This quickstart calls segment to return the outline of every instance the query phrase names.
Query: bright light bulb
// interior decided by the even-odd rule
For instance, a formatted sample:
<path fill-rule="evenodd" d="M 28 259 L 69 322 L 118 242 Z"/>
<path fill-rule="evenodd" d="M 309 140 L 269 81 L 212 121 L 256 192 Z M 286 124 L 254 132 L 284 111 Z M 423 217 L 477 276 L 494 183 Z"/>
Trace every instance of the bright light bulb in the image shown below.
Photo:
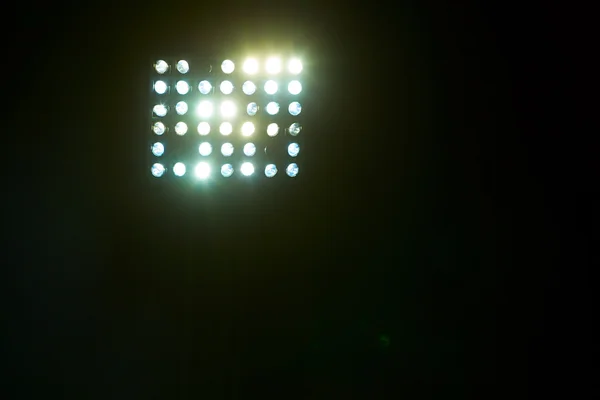
<path fill-rule="evenodd" d="M 159 80 L 155 82 L 154 87 L 155 92 L 159 94 L 164 94 L 167 90 L 167 85 L 164 81 L 160 80 Z"/>
<path fill-rule="evenodd" d="M 222 102 L 221 107 L 221 115 L 226 118 L 230 118 L 234 116 L 236 112 L 236 108 L 234 103 L 231 101 L 227 100 Z"/>
<path fill-rule="evenodd" d="M 289 72 L 295 75 L 299 74 L 302 70 L 303 66 L 300 60 L 296 58 L 290 60 L 288 64 L 288 68 Z"/>
<path fill-rule="evenodd" d="M 267 60 L 265 66 L 267 73 L 272 74 L 276 74 L 280 72 L 281 70 L 281 59 L 277 57 L 272 57 L 268 59 Z"/>
<path fill-rule="evenodd" d="M 267 127 L 267 132 L 268 136 L 273 137 L 277 135 L 279 130 L 279 126 L 275 123 L 270 123 Z"/>
<path fill-rule="evenodd" d="M 300 114 L 301 110 L 301 106 L 299 102 L 291 102 L 288 108 L 289 113 L 293 116 L 296 116 Z"/>
<path fill-rule="evenodd" d="M 153 130 L 156 135 L 163 135 L 166 129 L 165 125 L 161 122 L 156 122 L 153 126 Z"/>
<path fill-rule="evenodd" d="M 232 144 L 230 143 L 224 143 L 221 147 L 221 152 L 223 156 L 228 157 L 232 155 L 234 150 L 234 148 Z"/>
<path fill-rule="evenodd" d="M 277 173 L 277 169 L 275 165 L 276 164 L 268 164 L 265 168 L 265 175 L 270 178 L 275 176 Z"/>
<path fill-rule="evenodd" d="M 188 72 L 189 70 L 189 64 L 188 62 L 184 60 L 179 60 L 176 66 L 176 67 L 178 71 L 182 74 L 184 74 Z"/>
<path fill-rule="evenodd" d="M 199 89 L 200 93 L 205 95 L 210 93 L 212 89 L 212 85 L 206 80 L 204 80 L 200 82 L 198 86 L 198 91 Z"/>
<path fill-rule="evenodd" d="M 197 178 L 202 179 L 207 179 L 210 174 L 210 167 L 208 163 L 204 162 L 199 162 L 196 167 L 195 170 L 195 174 Z"/>
<path fill-rule="evenodd" d="M 230 74 L 234 71 L 235 67 L 235 64 L 230 60 L 224 60 L 221 65 L 221 67 L 222 71 L 226 74 Z"/>
<path fill-rule="evenodd" d="M 176 90 L 179 94 L 184 95 L 188 93 L 190 89 L 190 87 L 188 83 L 185 81 L 181 80 L 176 83 Z"/>
<path fill-rule="evenodd" d="M 298 174 L 299 170 L 298 165 L 295 163 L 290 163 L 286 169 L 287 176 L 294 177 Z"/>
<path fill-rule="evenodd" d="M 177 103 L 175 108 L 177 113 L 177 114 L 182 115 L 186 114 L 188 110 L 188 106 L 186 102 L 182 101 L 181 101 Z"/>
<path fill-rule="evenodd" d="M 233 86 L 232 82 L 226 80 L 220 83 L 220 89 L 222 93 L 227 95 L 232 93 L 234 87 Z"/>
<path fill-rule="evenodd" d="M 202 136 L 208 135 L 210 132 L 210 127 L 209 123 L 205 122 L 200 122 L 197 129 L 198 133 Z"/>
<path fill-rule="evenodd" d="M 269 102 L 266 107 L 266 112 L 271 115 L 274 115 L 278 113 L 280 108 L 278 103 L 274 102 Z"/>
<path fill-rule="evenodd" d="M 206 100 L 200 102 L 197 111 L 199 116 L 205 118 L 207 118 L 211 116 L 213 112 L 213 106 L 211 102 Z"/>
<path fill-rule="evenodd" d="M 298 95 L 302 90 L 302 86 L 300 82 L 298 80 L 294 80 L 288 83 L 288 90 L 290 94 L 294 95 Z"/>
<path fill-rule="evenodd" d="M 161 117 L 164 117 L 167 113 L 167 109 L 165 105 L 159 104 L 160 105 L 156 105 L 153 107 L 153 111 L 157 116 Z"/>
<path fill-rule="evenodd" d="M 298 155 L 299 151 L 299 145 L 296 143 L 291 143 L 288 147 L 288 153 L 291 157 L 295 157 Z"/>
<path fill-rule="evenodd" d="M 253 82 L 249 81 L 245 81 L 242 87 L 242 91 L 247 95 L 251 95 L 255 93 L 256 89 L 256 85 Z"/>
<path fill-rule="evenodd" d="M 155 65 L 155 70 L 160 74 L 164 74 L 168 69 L 168 64 L 163 60 L 158 60 Z"/>
<path fill-rule="evenodd" d="M 158 142 L 157 142 L 153 144 L 151 149 L 153 154 L 154 155 L 158 157 L 162 156 L 164 153 L 164 146 L 162 143 Z"/>
<path fill-rule="evenodd" d="M 256 151 L 256 146 L 252 143 L 246 143 L 243 148 L 243 152 L 246 156 L 251 157 L 255 155 Z"/>
<path fill-rule="evenodd" d="M 204 142 L 200 144 L 199 149 L 199 154 L 202 156 L 207 156 L 211 154 L 212 152 L 212 146 L 211 144 L 207 142 Z"/>
<path fill-rule="evenodd" d="M 181 136 L 186 134 L 188 130 L 188 127 L 186 123 L 184 122 L 178 122 L 175 126 L 175 133 Z"/>
<path fill-rule="evenodd" d="M 224 164 L 221 168 L 221 173 L 223 177 L 230 177 L 233 173 L 233 166 L 230 164 Z"/>
<path fill-rule="evenodd" d="M 226 136 L 231 134 L 233 129 L 232 126 L 232 124 L 228 122 L 224 122 L 220 124 L 219 130 L 221 134 Z"/>
<path fill-rule="evenodd" d="M 253 58 L 249 58 L 244 62 L 243 67 L 244 72 L 248 74 L 254 74 L 258 72 L 258 62 L 257 60 Z"/>
<path fill-rule="evenodd" d="M 300 124 L 296 122 L 294 123 L 292 123 L 288 129 L 289 133 L 293 136 L 297 136 L 300 132 L 302 128 Z"/>
<path fill-rule="evenodd" d="M 185 163 L 184 165 L 182 162 L 178 162 L 174 165 L 173 169 L 173 173 L 177 176 L 181 177 L 181 176 L 185 175 L 186 171 Z"/>
<path fill-rule="evenodd" d="M 245 176 L 249 176 L 253 174 L 254 172 L 254 167 L 252 163 L 248 162 L 244 162 L 241 166 L 240 170 L 243 175 Z"/>
<path fill-rule="evenodd" d="M 278 84 L 273 80 L 269 80 L 265 83 L 264 88 L 264 90 L 267 94 L 272 95 L 276 93 L 278 89 Z"/>
<path fill-rule="evenodd" d="M 245 122 L 242 126 L 241 130 L 243 136 L 249 136 L 253 134 L 255 130 L 255 127 L 253 123 L 251 122 Z"/>
<path fill-rule="evenodd" d="M 165 172 L 165 168 L 162 164 L 158 163 L 155 163 L 151 168 L 151 172 L 153 176 L 157 177 L 161 177 L 164 173 Z"/>
<path fill-rule="evenodd" d="M 255 116 L 258 110 L 258 106 L 257 103 L 253 102 L 247 105 L 247 114 L 250 116 Z"/>

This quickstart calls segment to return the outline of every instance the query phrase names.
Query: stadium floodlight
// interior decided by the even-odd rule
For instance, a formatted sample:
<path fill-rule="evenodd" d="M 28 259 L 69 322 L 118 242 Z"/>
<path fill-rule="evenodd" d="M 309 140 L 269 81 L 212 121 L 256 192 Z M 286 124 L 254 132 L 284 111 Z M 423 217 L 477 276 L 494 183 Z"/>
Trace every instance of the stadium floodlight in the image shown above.
<path fill-rule="evenodd" d="M 298 155 L 300 148 L 299 150 L 299 145 L 296 143 L 290 143 L 288 147 L 288 153 L 291 157 L 295 157 Z"/>
<path fill-rule="evenodd" d="M 267 73 L 270 74 L 278 74 L 281 70 L 281 59 L 277 57 L 271 57 L 266 60 L 265 67 Z"/>
<path fill-rule="evenodd" d="M 165 125 L 161 122 L 156 122 L 153 126 L 153 132 L 157 135 L 162 135 L 165 133 L 166 129 Z"/>
<path fill-rule="evenodd" d="M 289 61 L 288 66 L 288 71 L 292 74 L 296 75 L 300 74 L 303 68 L 302 62 L 298 59 L 294 58 Z"/>
<path fill-rule="evenodd" d="M 226 74 L 230 74 L 234 71 L 235 67 L 235 64 L 230 60 L 224 60 L 221 65 L 221 67 L 222 71 Z"/>
<path fill-rule="evenodd" d="M 255 131 L 255 127 L 253 123 L 251 122 L 244 122 L 246 123 L 242 124 L 241 131 L 243 136 L 251 136 Z"/>
<path fill-rule="evenodd" d="M 153 112 L 159 117 L 164 117 L 167 113 L 167 108 L 165 105 L 161 104 L 158 104 L 153 107 Z"/>
<path fill-rule="evenodd" d="M 179 73 L 180 72 L 182 74 L 186 74 L 189 70 L 189 63 L 185 60 L 181 60 L 177 62 L 176 67 Z"/>
<path fill-rule="evenodd" d="M 223 156 L 228 157 L 232 155 L 234 150 L 234 148 L 232 144 L 230 143 L 224 143 L 221 147 L 221 152 Z"/>
<path fill-rule="evenodd" d="M 247 81 L 243 83 L 242 88 L 243 93 L 247 95 L 251 95 L 255 93 L 256 89 L 256 85 L 251 81 Z"/>
<path fill-rule="evenodd" d="M 179 121 L 175 126 L 175 131 L 177 135 L 182 136 L 186 134 L 188 130 L 188 126 L 185 122 Z"/>
<path fill-rule="evenodd" d="M 162 60 L 158 60 L 155 64 L 155 68 L 156 72 L 162 75 L 163 74 L 168 71 L 169 66 L 166 61 Z"/>
<path fill-rule="evenodd" d="M 212 90 L 212 86 L 210 82 L 206 80 L 202 80 L 198 85 L 198 89 L 201 94 L 205 95 L 209 94 Z"/>
<path fill-rule="evenodd" d="M 229 135 L 232 133 L 233 129 L 232 124 L 228 122 L 222 122 L 219 128 L 220 133 L 225 136 Z"/>
<path fill-rule="evenodd" d="M 277 123 L 270 123 L 267 127 L 267 132 L 268 136 L 273 137 L 277 135 L 279 131 L 279 127 Z"/>
<path fill-rule="evenodd" d="M 202 142 L 199 147 L 199 154 L 202 156 L 209 156 L 212 152 L 212 145 L 208 142 Z"/>
<path fill-rule="evenodd" d="M 291 80 L 288 85 L 288 89 L 289 93 L 293 95 L 297 95 L 302 91 L 302 87 L 301 83 L 297 80 Z"/>
<path fill-rule="evenodd" d="M 278 103 L 276 102 L 269 102 L 266 107 L 266 112 L 270 115 L 276 115 L 279 111 L 280 107 Z"/>
<path fill-rule="evenodd" d="M 297 176 L 297 175 L 299 171 L 298 165 L 295 163 L 290 163 L 286 169 L 286 172 L 288 176 L 293 177 Z"/>
<path fill-rule="evenodd" d="M 186 114 L 188 110 L 188 106 L 186 102 L 182 101 L 181 101 L 176 104 L 176 110 L 177 114 L 181 115 L 185 115 Z"/>
<path fill-rule="evenodd" d="M 221 168 L 221 173 L 223 177 L 230 177 L 233 173 L 234 172 L 233 167 L 231 164 L 224 164 Z"/>
<path fill-rule="evenodd" d="M 270 178 L 275 176 L 277 173 L 277 169 L 275 165 L 276 164 L 268 164 L 265 168 L 265 173 L 266 177 Z"/>
<path fill-rule="evenodd" d="M 151 168 L 151 172 L 153 176 L 158 177 L 160 177 L 164 175 L 165 169 L 164 165 L 160 163 L 154 163 Z"/>
<path fill-rule="evenodd" d="M 180 177 L 186 174 L 186 165 L 181 162 L 177 162 L 173 167 L 173 171 L 174 175 Z"/>
<path fill-rule="evenodd" d="M 235 103 L 229 100 L 228 100 L 221 102 L 221 113 L 222 117 L 227 118 L 235 117 L 236 109 Z"/>
<path fill-rule="evenodd" d="M 249 58 L 244 61 L 243 68 L 242 68 L 245 73 L 248 74 L 252 75 L 257 73 L 258 71 L 258 62 L 255 58 Z"/>
<path fill-rule="evenodd" d="M 181 80 L 176 83 L 176 90 L 180 95 L 184 95 L 188 93 L 190 90 L 190 85 L 185 81 Z"/>
<path fill-rule="evenodd" d="M 288 108 L 289 113 L 293 116 L 295 116 L 299 115 L 301 111 L 301 107 L 300 103 L 295 101 L 295 102 L 290 103 L 289 107 Z"/>
<path fill-rule="evenodd" d="M 289 133 L 293 136 L 297 136 L 300 132 L 302 128 L 300 124 L 296 122 L 293 122 L 288 129 Z"/>
<path fill-rule="evenodd" d="M 209 123 L 204 121 L 199 123 L 197 130 L 199 134 L 199 135 L 204 136 L 208 135 L 210 132 L 210 125 Z"/>
<path fill-rule="evenodd" d="M 166 83 L 165 82 L 161 80 L 157 80 L 154 85 L 154 89 L 157 94 L 162 94 L 166 93 L 167 89 L 168 88 Z"/>
<path fill-rule="evenodd" d="M 278 83 L 273 80 L 267 80 L 264 86 L 264 90 L 267 94 L 272 95 L 276 93 L 278 89 Z"/>
<path fill-rule="evenodd" d="M 198 116 L 202 117 L 203 118 L 208 118 L 212 115 L 213 111 L 213 105 L 210 101 L 206 100 L 204 100 L 199 103 L 197 110 Z"/>
<path fill-rule="evenodd" d="M 246 176 L 251 176 L 254 172 L 254 167 L 252 163 L 248 162 L 244 162 L 241 166 L 240 170 L 243 175 Z"/>
<path fill-rule="evenodd" d="M 201 179 L 205 179 L 209 177 L 211 172 L 210 165 L 206 162 L 199 162 L 196 166 L 195 170 L 195 174 L 197 178 Z"/>
<path fill-rule="evenodd" d="M 158 157 L 162 156 L 164 153 L 164 146 L 162 143 L 158 142 L 157 142 L 153 144 L 151 148 L 153 155 L 157 156 Z"/>
<path fill-rule="evenodd" d="M 255 155 L 256 151 L 256 146 L 252 143 L 246 143 L 243 148 L 243 152 L 246 156 L 251 157 Z"/>
<path fill-rule="evenodd" d="M 249 116 L 253 116 L 257 113 L 259 108 L 257 104 L 258 103 L 252 102 L 247 105 L 247 113 Z"/>
<path fill-rule="evenodd" d="M 220 85 L 220 89 L 222 93 L 228 95 L 232 93 L 234 88 L 234 87 L 231 81 L 227 80 L 223 80 Z"/>

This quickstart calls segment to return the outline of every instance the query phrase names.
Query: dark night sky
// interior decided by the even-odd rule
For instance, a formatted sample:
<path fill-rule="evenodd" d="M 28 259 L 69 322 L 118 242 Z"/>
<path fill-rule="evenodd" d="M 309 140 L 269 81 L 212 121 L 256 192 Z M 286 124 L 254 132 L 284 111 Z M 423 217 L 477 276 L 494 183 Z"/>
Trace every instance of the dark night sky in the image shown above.
<path fill-rule="evenodd" d="M 555 210 L 575 203 L 563 194 L 578 186 L 554 156 L 573 157 L 556 128 L 559 116 L 546 104 L 559 87 L 547 88 L 555 76 L 553 50 L 562 43 L 546 20 L 556 9 L 538 15 L 534 26 L 526 10 L 426 4 L 385 9 L 321 4 L 259 6 L 194 2 L 184 5 L 150 3 L 143 9 L 90 6 L 78 9 L 42 7 L 17 13 L 17 28 L 7 36 L 13 70 L 5 94 L 19 93 L 11 102 L 7 137 L 15 138 L 16 157 L 5 170 L 8 247 L 5 282 L 10 282 L 4 359 L 11 372 L 4 377 L 14 398 L 49 396 L 60 398 L 246 398 L 255 390 L 278 393 L 280 398 L 396 398 L 390 393 L 403 382 L 432 393 L 443 387 L 465 395 L 488 383 L 508 388 L 528 380 L 535 385 L 560 376 L 558 365 L 575 365 L 587 339 L 591 297 L 584 274 L 570 280 L 556 264 L 565 256 L 564 244 L 575 232 L 578 214 L 562 215 Z M 302 173 L 298 180 L 202 188 L 149 179 L 146 153 L 147 61 L 165 53 L 214 51 L 251 43 L 264 47 L 294 46 L 307 52 L 319 95 L 308 100 L 307 121 L 314 126 Z M 568 253 L 574 271 L 585 261 L 588 242 L 582 241 Z"/>

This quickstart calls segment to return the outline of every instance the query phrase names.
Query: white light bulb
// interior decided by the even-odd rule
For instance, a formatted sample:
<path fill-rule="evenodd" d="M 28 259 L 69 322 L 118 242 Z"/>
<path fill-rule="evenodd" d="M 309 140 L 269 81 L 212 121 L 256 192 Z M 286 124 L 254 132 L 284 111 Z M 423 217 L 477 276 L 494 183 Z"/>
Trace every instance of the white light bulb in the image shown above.
<path fill-rule="evenodd" d="M 198 133 L 202 136 L 208 135 L 210 132 L 210 127 L 209 123 L 205 122 L 200 122 L 197 129 Z"/>
<path fill-rule="evenodd" d="M 158 60 L 155 65 L 155 70 L 160 74 L 164 74 L 168 69 L 168 64 L 163 60 Z"/>
<path fill-rule="evenodd" d="M 256 85 L 253 82 L 249 81 L 245 81 L 242 87 L 242 91 L 247 95 L 251 95 L 255 93 L 256 89 Z"/>
<path fill-rule="evenodd" d="M 277 57 L 272 57 L 268 59 L 267 60 L 265 66 L 267 73 L 272 74 L 276 74 L 280 72 L 281 70 L 281 59 Z"/>
<path fill-rule="evenodd" d="M 267 94 L 272 95 L 276 93 L 278 89 L 278 84 L 273 80 L 269 80 L 265 83 L 264 88 L 264 90 Z"/>
<path fill-rule="evenodd" d="M 275 165 L 273 164 L 268 164 L 265 168 L 265 175 L 270 178 L 275 176 L 277 173 L 277 169 Z"/>
<path fill-rule="evenodd" d="M 199 162 L 196 167 L 195 170 L 195 174 L 197 178 L 202 179 L 207 179 L 210 174 L 210 167 L 208 163 L 204 162 Z"/>
<path fill-rule="evenodd" d="M 302 70 L 303 66 L 300 60 L 296 58 L 290 60 L 288 64 L 288 68 L 289 72 L 295 75 L 299 74 Z"/>
<path fill-rule="evenodd" d="M 301 110 L 301 106 L 299 102 L 291 102 L 288 108 L 289 113 L 293 116 L 296 116 L 300 114 Z"/>
<path fill-rule="evenodd" d="M 166 129 L 165 125 L 161 122 L 156 122 L 153 126 L 153 130 L 156 135 L 163 135 Z"/>
<path fill-rule="evenodd" d="M 186 134 L 188 130 L 188 127 L 186 123 L 184 122 L 178 122 L 175 126 L 175 130 L 176 134 L 181 136 Z"/>
<path fill-rule="evenodd" d="M 288 90 L 290 94 L 294 95 L 298 95 L 302 90 L 302 86 L 300 82 L 296 80 L 292 80 L 294 81 L 289 82 L 288 86 Z"/>
<path fill-rule="evenodd" d="M 234 148 L 232 144 L 230 143 L 224 143 L 221 147 L 221 152 L 223 156 L 228 157 L 232 155 L 234 150 Z"/>
<path fill-rule="evenodd" d="M 181 115 L 185 115 L 186 114 L 188 110 L 188 106 L 186 102 L 182 101 L 181 101 L 176 104 L 176 110 L 177 114 Z"/>
<path fill-rule="evenodd" d="M 199 89 L 200 93 L 205 95 L 210 93 L 212 89 L 212 85 L 206 80 L 204 80 L 200 82 L 198 86 L 198 91 Z"/>
<path fill-rule="evenodd" d="M 287 176 L 294 177 L 298 174 L 299 170 L 298 165 L 295 163 L 290 163 L 286 169 Z"/>
<path fill-rule="evenodd" d="M 162 143 L 158 142 L 157 142 L 153 144 L 151 149 L 153 154 L 154 155 L 158 157 L 162 156 L 164 153 L 164 146 Z"/>
<path fill-rule="evenodd" d="M 258 64 L 257 60 L 253 58 L 249 58 L 244 62 L 243 67 L 244 72 L 248 74 L 254 74 L 258 72 Z"/>
<path fill-rule="evenodd" d="M 269 102 L 266 107 L 266 112 L 271 115 L 274 115 L 278 113 L 280 108 L 278 103 L 274 102 Z"/>
<path fill-rule="evenodd" d="M 190 89 L 190 87 L 188 83 L 185 81 L 181 80 L 176 83 L 176 90 L 179 94 L 184 95 L 188 93 Z"/>
<path fill-rule="evenodd" d="M 176 67 L 178 71 L 182 74 L 184 74 L 188 72 L 189 70 L 189 64 L 188 62 L 184 60 L 179 60 L 176 66 Z"/>
<path fill-rule="evenodd" d="M 151 168 L 151 172 L 153 176 L 157 177 L 161 177 L 164 173 L 165 172 L 165 168 L 162 164 L 158 163 L 155 163 Z"/>
<path fill-rule="evenodd" d="M 234 116 L 236 112 L 236 108 L 234 103 L 231 101 L 226 100 L 228 101 L 224 101 L 221 105 L 221 115 L 226 118 L 230 118 Z"/>
<path fill-rule="evenodd" d="M 288 153 L 291 157 L 295 157 L 298 155 L 299 151 L 299 145 L 296 143 L 290 143 L 288 147 Z"/>
<path fill-rule="evenodd" d="M 224 164 L 221 168 L 221 173 L 223 177 L 230 177 L 233 173 L 233 166 L 230 164 Z"/>
<path fill-rule="evenodd" d="M 231 134 L 233 129 L 232 126 L 232 124 L 228 122 L 224 122 L 220 124 L 219 130 L 221 134 L 226 136 Z"/>
<path fill-rule="evenodd" d="M 167 113 L 167 109 L 165 105 L 159 104 L 160 105 L 156 105 L 153 107 L 153 111 L 157 116 L 161 117 L 164 117 Z"/>
<path fill-rule="evenodd" d="M 221 67 L 222 71 L 226 74 L 230 74 L 234 71 L 235 67 L 235 64 L 230 60 L 224 60 L 221 65 Z"/>
<path fill-rule="evenodd" d="M 222 93 L 227 95 L 232 93 L 233 91 L 233 86 L 232 82 L 226 80 L 220 83 L 220 89 Z"/>
<path fill-rule="evenodd" d="M 240 170 L 243 175 L 245 176 L 249 176 L 253 174 L 254 172 L 254 167 L 252 163 L 248 162 L 244 162 L 241 166 Z"/>
<path fill-rule="evenodd" d="M 255 127 L 253 123 L 251 122 L 245 122 L 242 126 L 241 130 L 243 136 L 250 136 L 254 133 L 255 129 Z"/>
<path fill-rule="evenodd" d="M 251 157 L 255 155 L 256 151 L 256 146 L 252 143 L 246 143 L 243 148 L 243 152 L 246 156 Z"/>
<path fill-rule="evenodd" d="M 211 144 L 207 142 L 204 142 L 200 144 L 199 149 L 199 154 L 202 156 L 207 156 L 211 154 L 212 152 L 212 146 Z"/>
<path fill-rule="evenodd" d="M 270 123 L 267 127 L 267 132 L 268 136 L 273 137 L 277 135 L 279 130 L 279 126 L 275 123 Z"/>
<path fill-rule="evenodd" d="M 159 94 L 164 94 L 167 90 L 167 85 L 164 81 L 160 80 L 159 80 L 155 82 L 154 87 L 155 92 Z"/>
<path fill-rule="evenodd" d="M 182 162 L 178 162 L 174 165 L 173 170 L 174 175 L 181 177 L 181 176 L 185 175 L 186 171 L 185 163 L 184 165 Z"/>
<path fill-rule="evenodd" d="M 213 112 L 213 106 L 211 102 L 206 100 L 204 100 L 199 103 L 197 111 L 199 116 L 203 118 L 207 118 L 211 116 Z"/>

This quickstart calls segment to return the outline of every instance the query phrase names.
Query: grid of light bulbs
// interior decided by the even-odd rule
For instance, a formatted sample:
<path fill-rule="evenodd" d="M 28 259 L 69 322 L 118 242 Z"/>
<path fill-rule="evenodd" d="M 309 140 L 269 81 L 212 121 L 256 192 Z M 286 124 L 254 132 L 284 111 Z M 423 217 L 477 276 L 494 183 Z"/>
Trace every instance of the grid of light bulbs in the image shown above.
<path fill-rule="evenodd" d="M 247 177 L 260 172 L 252 158 L 257 154 L 257 141 L 266 143 L 279 135 L 289 135 L 292 140 L 284 144 L 288 159 L 281 166 L 288 177 L 297 177 L 299 169 L 296 161 L 300 153 L 300 145 L 297 140 L 302 128 L 299 118 L 303 108 L 298 98 L 303 88 L 298 76 L 304 67 L 298 58 L 290 58 L 285 65 L 280 57 L 269 57 L 262 63 L 256 58 L 247 58 L 241 65 L 241 70 L 236 70 L 236 63 L 228 58 L 220 63 L 220 76 L 216 77 L 210 72 L 195 80 L 190 77 L 190 60 L 180 60 L 174 63 L 174 69 L 166 60 L 157 60 L 154 64 L 155 78 L 152 83 L 153 98 L 151 131 L 154 135 L 150 148 L 152 156 L 151 174 L 158 178 L 165 176 L 170 168 L 174 177 L 182 177 L 192 172 L 197 179 L 204 180 L 213 176 L 230 177 L 237 173 Z M 190 135 L 197 137 L 197 162 L 187 164 L 180 160 L 175 160 L 169 165 L 162 161 L 167 150 L 164 140 L 165 134 L 175 138 Z M 262 111 L 267 118 L 275 118 L 284 113 L 293 119 L 284 125 L 275 121 L 257 122 L 254 118 Z M 261 173 L 268 178 L 273 178 L 279 173 L 276 163 L 268 162 Z M 244 158 L 236 166 L 226 159 L 239 151 Z M 216 164 L 207 158 L 211 156 L 222 156 L 223 162 Z M 290 101 L 283 104 L 276 96 L 283 92 Z M 260 104 L 252 96 L 260 94 L 268 98 Z M 216 136 L 226 140 L 222 143 L 216 144 L 209 139 Z M 222 100 L 217 102 L 211 97 L 218 93 Z M 234 92 L 242 101 L 234 101 L 233 96 Z M 267 75 L 261 83 L 258 75 Z M 162 101 L 167 96 L 171 101 Z M 190 117 L 195 121 L 190 124 Z M 188 122 L 182 121 L 184 116 Z"/>

